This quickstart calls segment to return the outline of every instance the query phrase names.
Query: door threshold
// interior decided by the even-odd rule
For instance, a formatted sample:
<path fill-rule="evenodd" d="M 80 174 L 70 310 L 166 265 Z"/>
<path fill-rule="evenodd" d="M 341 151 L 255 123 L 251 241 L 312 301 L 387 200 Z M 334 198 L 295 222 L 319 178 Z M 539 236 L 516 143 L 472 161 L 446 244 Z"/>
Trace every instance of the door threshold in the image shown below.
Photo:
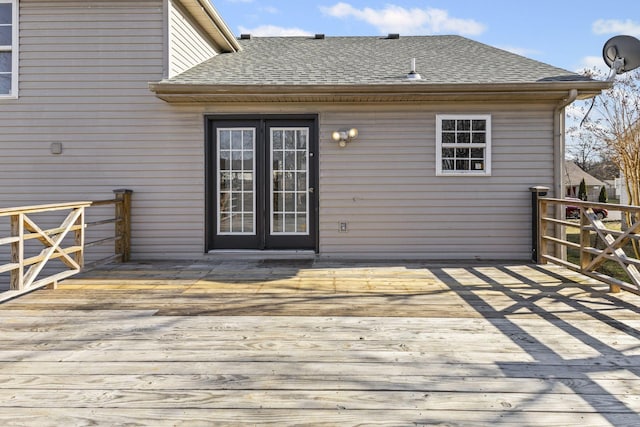
<path fill-rule="evenodd" d="M 273 259 L 277 260 L 300 259 L 314 260 L 317 254 L 312 250 L 222 250 L 221 249 L 208 251 L 208 255 L 219 259 L 240 260 L 258 260 Z"/>

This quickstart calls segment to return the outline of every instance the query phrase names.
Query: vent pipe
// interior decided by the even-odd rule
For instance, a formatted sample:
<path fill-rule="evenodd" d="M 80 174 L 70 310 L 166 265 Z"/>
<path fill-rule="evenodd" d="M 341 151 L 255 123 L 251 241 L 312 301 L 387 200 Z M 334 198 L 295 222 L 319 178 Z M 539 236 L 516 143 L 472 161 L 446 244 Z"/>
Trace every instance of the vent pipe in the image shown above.
<path fill-rule="evenodd" d="M 409 80 L 421 80 L 421 77 L 419 73 L 417 73 L 416 68 L 416 58 L 412 58 L 411 61 L 411 66 L 410 71 L 407 75 L 406 78 Z"/>

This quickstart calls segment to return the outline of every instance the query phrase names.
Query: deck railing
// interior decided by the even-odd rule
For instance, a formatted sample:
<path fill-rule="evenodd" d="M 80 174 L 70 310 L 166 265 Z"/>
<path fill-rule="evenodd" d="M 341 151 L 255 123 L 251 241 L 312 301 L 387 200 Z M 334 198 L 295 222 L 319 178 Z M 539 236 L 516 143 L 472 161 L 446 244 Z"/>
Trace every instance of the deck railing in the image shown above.
<path fill-rule="evenodd" d="M 609 285 L 611 292 L 617 292 L 621 289 L 640 294 L 640 261 L 637 250 L 640 244 L 640 207 L 624 205 L 599 203 L 542 197 L 536 197 L 537 222 L 534 226 L 534 234 L 537 227 L 537 249 L 534 243 L 534 260 L 540 263 L 554 263 L 597 279 Z M 609 218 L 618 216 L 622 221 L 608 221 L 603 219 L 601 209 L 607 209 Z M 569 211 L 578 217 L 574 219 L 567 218 L 567 206 L 570 206 Z"/>
<path fill-rule="evenodd" d="M 9 236 L 4 237 L 0 236 L 0 246 L 10 246 L 10 261 L 3 263 L 0 259 L 0 273 L 9 273 L 9 290 L 0 294 L 0 301 L 8 299 L 44 286 L 55 285 L 59 281 L 79 273 L 83 268 L 112 261 L 127 262 L 130 258 L 130 230 L 131 190 L 114 190 L 115 198 L 109 200 L 77 202 L 17 207 L 0 209 L 0 219 L 8 217 L 10 224 Z M 105 257 L 94 260 L 90 263 L 85 263 L 85 249 L 107 244 L 112 242 L 114 249 Z M 114 206 L 115 216 L 87 222 L 87 211 L 110 205 Z M 106 231 L 107 236 L 91 241 L 86 241 L 87 229 L 113 224 L 113 232 Z M 59 260 L 55 267 L 51 267 L 54 260 Z M 34 246 L 34 241 L 39 248 L 39 252 Z"/>

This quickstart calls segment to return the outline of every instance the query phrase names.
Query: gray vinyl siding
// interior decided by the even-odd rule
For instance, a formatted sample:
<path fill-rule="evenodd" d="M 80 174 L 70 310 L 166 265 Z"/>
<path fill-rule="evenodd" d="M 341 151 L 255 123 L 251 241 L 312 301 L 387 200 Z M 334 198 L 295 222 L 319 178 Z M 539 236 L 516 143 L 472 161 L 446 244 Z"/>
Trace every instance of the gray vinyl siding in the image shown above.
<path fill-rule="evenodd" d="M 173 105 L 159 100 L 148 90 L 148 82 L 162 80 L 164 59 L 162 1 L 49 1 L 21 0 L 20 99 L 0 101 L 0 206 L 11 206 L 111 198 L 113 188 L 133 189 L 132 250 L 133 259 L 200 258 L 204 250 L 204 114 L 319 113 L 320 123 L 320 243 L 320 256 L 347 258 L 503 259 L 530 258 L 530 185 L 553 186 L 552 105 L 447 104 L 338 106 L 329 104 Z M 439 113 L 487 113 L 492 115 L 492 177 L 435 177 L 435 116 Z M 358 127 L 360 136 L 343 150 L 329 138 L 332 131 L 347 127 Z M 52 142 L 63 143 L 63 155 L 53 155 L 48 151 Z M 348 233 L 338 233 L 339 222 L 348 222 Z M 0 225 L 3 236 L 7 225 Z"/>
<path fill-rule="evenodd" d="M 435 175 L 435 113 L 471 113 L 458 105 L 414 112 L 360 113 L 354 112 L 326 113 L 322 115 L 320 198 L 320 253 L 333 257 L 459 259 L 528 259 L 531 250 L 529 185 L 553 185 L 552 113 L 550 107 L 509 110 L 499 106 L 476 109 L 471 112 L 492 114 L 492 176 L 444 177 Z M 342 150 L 329 140 L 330 131 L 344 127 L 357 127 L 360 132 L 359 138 Z M 348 233 L 339 233 L 340 222 L 347 222 Z"/>
<path fill-rule="evenodd" d="M 96 200 L 112 198 L 112 189 L 127 188 L 134 190 L 133 229 L 133 253 L 136 258 L 161 258 L 167 255 L 189 257 L 203 254 L 204 197 L 202 119 L 181 113 L 154 96 L 148 89 L 148 82 L 162 79 L 163 62 L 163 1 L 72 1 L 60 2 L 21 0 L 20 96 L 18 100 L 0 102 L 0 145 L 1 149 L 0 186 L 0 204 L 4 207 L 81 200 Z M 49 147 L 52 142 L 62 142 L 63 155 L 51 155 Z"/>
<path fill-rule="evenodd" d="M 169 77 L 174 76 L 214 56 L 218 53 L 212 43 L 206 39 L 189 18 L 185 14 L 180 6 L 170 0 L 169 5 L 170 24 L 169 27 Z"/>
<path fill-rule="evenodd" d="M 476 104 L 457 103 L 419 106 L 367 105 L 362 107 L 327 105 L 219 105 L 181 106 L 182 111 L 192 110 L 194 127 L 203 113 L 286 114 L 319 113 L 320 135 L 319 206 L 319 248 L 321 257 L 375 259 L 531 259 L 531 216 L 529 187 L 535 185 L 553 186 L 553 104 L 526 105 Z M 492 175 L 463 177 L 435 176 L 435 114 L 466 114 L 490 114 L 492 119 Z M 344 149 L 329 137 L 334 130 L 357 127 L 360 135 Z M 348 233 L 339 232 L 339 222 L 348 223 Z"/>

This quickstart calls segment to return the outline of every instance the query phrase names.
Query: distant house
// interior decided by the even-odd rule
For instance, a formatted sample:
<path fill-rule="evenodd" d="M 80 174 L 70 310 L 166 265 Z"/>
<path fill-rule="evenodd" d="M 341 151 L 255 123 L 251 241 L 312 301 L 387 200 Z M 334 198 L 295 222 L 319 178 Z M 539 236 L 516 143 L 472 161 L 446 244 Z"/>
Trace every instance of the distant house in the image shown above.
<path fill-rule="evenodd" d="M 584 178 L 587 190 L 587 196 L 589 201 L 597 201 L 602 187 L 606 187 L 609 192 L 609 186 L 604 182 L 596 178 L 589 174 L 572 161 L 565 161 L 565 173 L 564 177 L 565 189 L 565 195 L 568 197 L 578 197 L 580 183 Z"/>
<path fill-rule="evenodd" d="M 458 36 L 293 37 L 281 38 L 235 37 L 207 0 L 80 1 L 0 0 L 0 200 L 3 207 L 108 197 L 114 188 L 133 188 L 132 253 L 136 259 L 213 257 L 230 250 L 239 255 L 272 250 L 306 251 L 317 256 L 339 258 L 530 259 L 530 185 L 549 185 L 552 195 L 563 195 L 564 107 L 574 100 L 593 97 L 610 85 Z"/>

